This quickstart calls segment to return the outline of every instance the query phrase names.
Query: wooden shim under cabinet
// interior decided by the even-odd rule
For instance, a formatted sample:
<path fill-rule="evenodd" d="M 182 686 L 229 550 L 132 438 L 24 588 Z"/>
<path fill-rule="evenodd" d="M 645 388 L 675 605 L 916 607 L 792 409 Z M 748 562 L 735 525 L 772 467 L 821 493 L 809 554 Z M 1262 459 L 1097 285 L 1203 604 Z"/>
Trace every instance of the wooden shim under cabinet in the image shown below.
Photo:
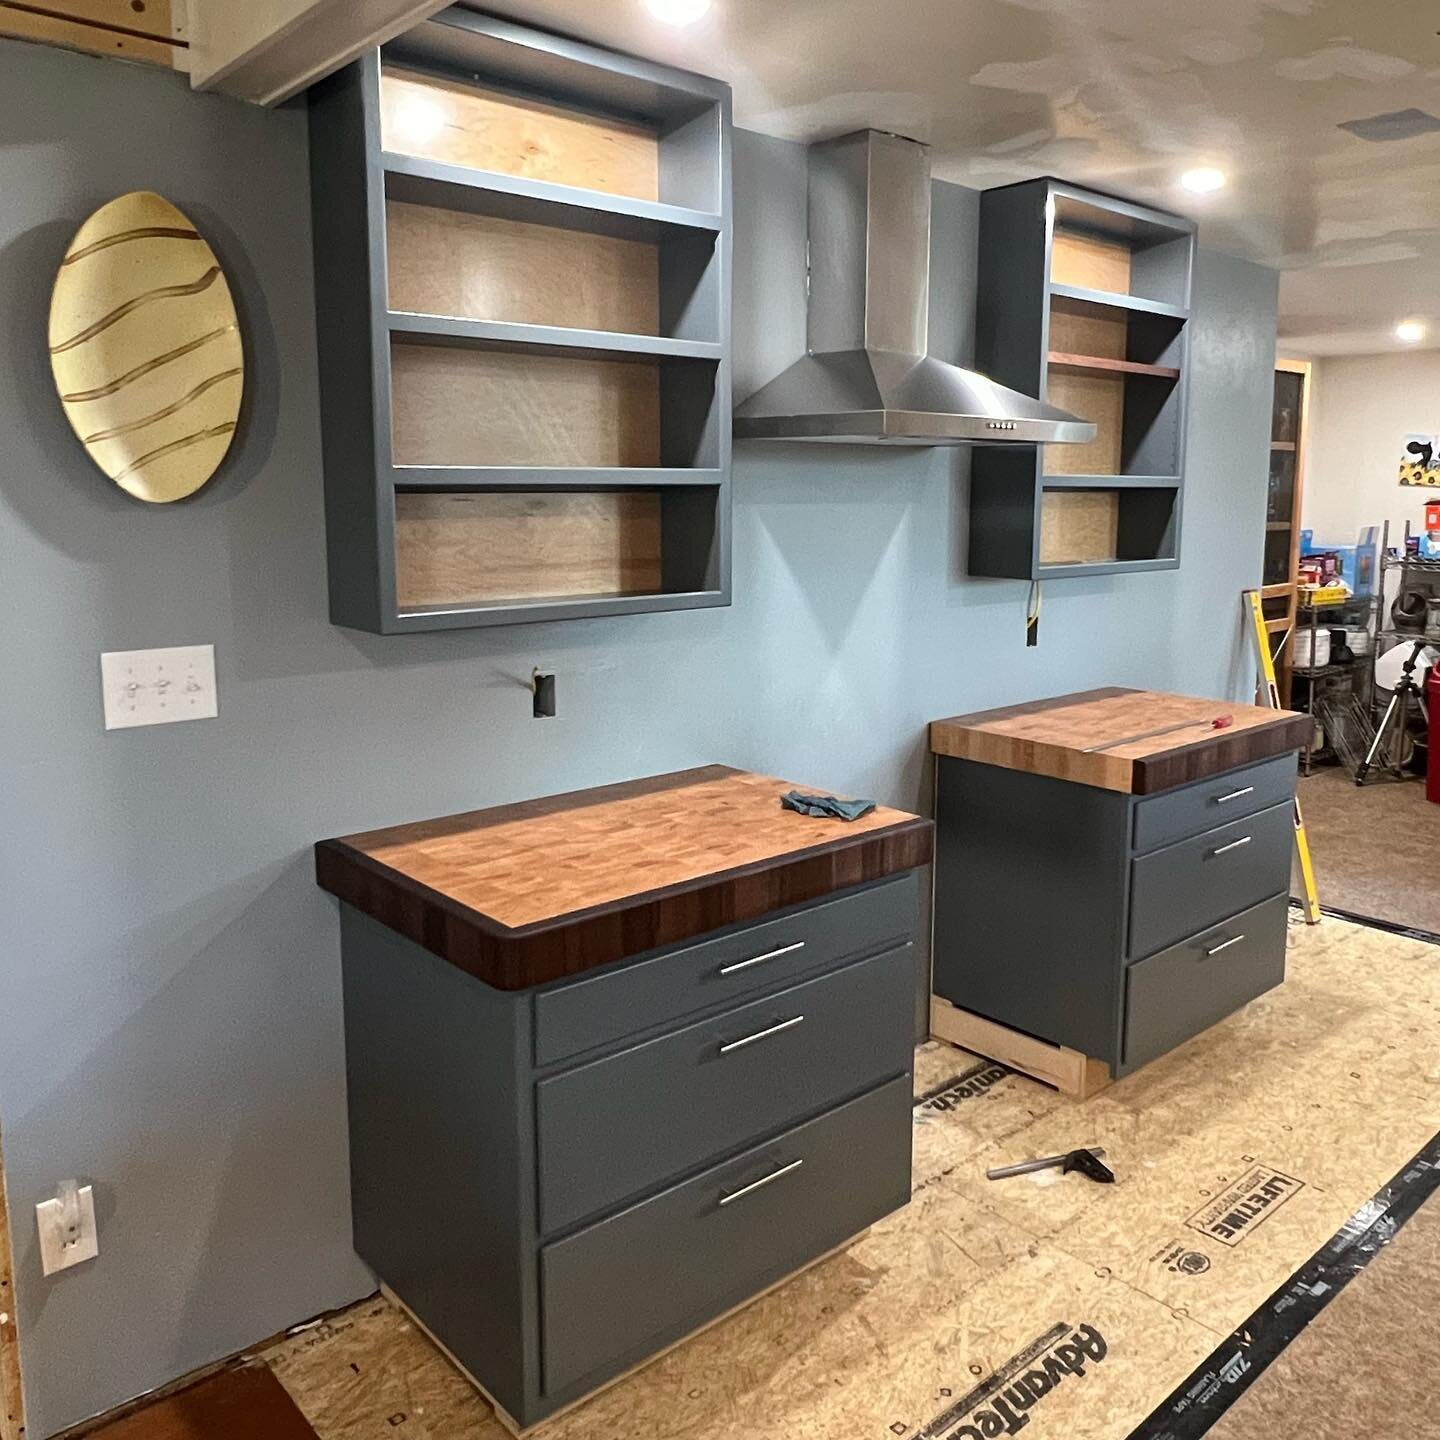
<path fill-rule="evenodd" d="M 1099 490 L 1046 491 L 1043 499 L 1041 534 L 1041 564 L 1077 564 L 1109 562 L 1117 559 L 1120 499 L 1118 492 Z"/>
<path fill-rule="evenodd" d="M 1096 440 L 1083 444 L 1047 445 L 1044 449 L 1044 473 L 1048 475 L 1104 475 L 1120 473 L 1123 461 L 1122 442 L 1125 401 L 1124 377 L 1052 371 L 1048 379 L 1047 398 L 1050 403 L 1097 425 Z"/>
<path fill-rule="evenodd" d="M 386 206 L 389 306 L 394 311 L 654 335 L 659 333 L 659 253 L 656 244 L 390 200 Z"/>
<path fill-rule="evenodd" d="M 649 467 L 660 465 L 660 370 L 656 364 L 418 344 L 394 344 L 391 351 L 393 460 L 396 465 L 449 466 Z"/>
<path fill-rule="evenodd" d="M 1039 1040 L 960 1008 L 939 996 L 931 995 L 930 1032 L 936 1038 L 1018 1070 L 1070 1096 L 1086 1100 L 1112 1083 L 1108 1065 L 1069 1048 Z"/>
<path fill-rule="evenodd" d="M 644 127 L 534 100 L 387 68 L 381 78 L 381 112 L 384 149 L 484 171 L 496 172 L 648 200 L 658 200 L 658 137 Z"/>
<path fill-rule="evenodd" d="M 396 496 L 396 583 L 399 608 L 412 609 L 506 599 L 603 594 L 656 593 L 662 588 L 660 495 L 654 491 L 601 492 L 402 494 Z"/>
<path fill-rule="evenodd" d="M 1057 225 L 1053 236 L 1051 282 L 1126 295 L 1131 289 L 1131 251 L 1127 242 Z"/>

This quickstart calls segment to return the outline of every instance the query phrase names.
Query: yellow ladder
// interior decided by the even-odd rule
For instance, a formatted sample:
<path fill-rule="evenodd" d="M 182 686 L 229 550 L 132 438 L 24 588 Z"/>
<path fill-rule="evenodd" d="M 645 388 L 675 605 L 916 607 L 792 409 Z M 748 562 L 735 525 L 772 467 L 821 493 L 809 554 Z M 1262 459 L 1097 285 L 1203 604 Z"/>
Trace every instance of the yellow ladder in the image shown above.
<path fill-rule="evenodd" d="M 1269 705 L 1276 710 L 1282 709 L 1274 663 L 1259 590 L 1249 589 L 1244 592 L 1244 600 L 1249 608 L 1259 659 L 1260 669 Z M 1306 922 L 1312 925 L 1320 923 L 1321 915 L 1311 854 L 1298 794 L 1294 801 L 1293 815 L 1297 850 L 1304 888 L 1303 905 Z"/>

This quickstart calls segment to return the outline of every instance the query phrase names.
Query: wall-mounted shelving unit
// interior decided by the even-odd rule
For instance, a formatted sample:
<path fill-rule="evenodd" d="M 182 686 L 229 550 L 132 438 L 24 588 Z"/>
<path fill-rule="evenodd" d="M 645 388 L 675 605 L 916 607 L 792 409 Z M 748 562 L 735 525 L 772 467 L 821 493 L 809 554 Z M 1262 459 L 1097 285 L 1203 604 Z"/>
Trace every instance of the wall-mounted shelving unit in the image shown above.
<path fill-rule="evenodd" d="M 979 368 L 1003 385 L 1039 396 L 1097 425 L 1091 444 L 981 449 L 973 459 L 969 571 L 976 576 L 1039 579 L 1128 573 L 1177 567 L 1184 468 L 1187 336 L 1195 228 L 1186 220 L 1044 178 L 986 192 L 982 197 L 977 345 Z"/>
<path fill-rule="evenodd" d="M 388 633 L 729 604 L 730 97 L 727 86 L 454 7 L 312 89 L 310 119 L 331 612 L 335 624 Z"/>

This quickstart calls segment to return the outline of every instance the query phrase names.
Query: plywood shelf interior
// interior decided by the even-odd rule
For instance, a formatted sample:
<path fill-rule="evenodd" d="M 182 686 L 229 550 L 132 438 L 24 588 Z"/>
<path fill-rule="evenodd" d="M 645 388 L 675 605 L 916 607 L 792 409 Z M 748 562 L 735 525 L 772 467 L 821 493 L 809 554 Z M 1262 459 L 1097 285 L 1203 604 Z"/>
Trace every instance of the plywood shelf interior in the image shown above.
<path fill-rule="evenodd" d="M 712 593 L 717 486 L 682 489 L 540 490 L 429 492 L 401 491 L 396 494 L 397 601 L 401 614 L 577 600 Z M 665 545 L 666 532 L 684 525 L 683 544 Z"/>
<path fill-rule="evenodd" d="M 325 396 L 345 396 L 327 420 L 327 503 L 333 620 L 390 634 L 436 624 L 484 624 L 729 602 L 728 89 L 716 82 L 565 41 L 458 7 L 441 12 L 312 92 L 312 165 Z M 369 393 L 376 423 L 358 438 L 350 397 Z"/>
<path fill-rule="evenodd" d="M 635 483 L 636 471 L 627 467 L 520 466 L 395 466 L 391 467 L 395 490 L 413 492 L 524 489 L 608 489 Z M 655 467 L 643 471 L 643 484 L 648 488 L 722 486 L 726 481 L 726 473 L 718 469 Z"/>
<path fill-rule="evenodd" d="M 1178 494 L 1177 486 L 1110 488 L 1101 481 L 1092 489 L 1045 487 L 1043 492 L 1040 541 L 1040 568 L 1052 571 L 1056 568 L 1114 566 L 1117 573 L 1127 566 L 1153 563 L 1161 568 L 1174 563 L 1175 512 Z"/>
<path fill-rule="evenodd" d="M 1180 498 L 1184 469 L 1184 402 L 1193 228 L 1188 221 L 1050 180 L 1039 180 L 986 192 L 982 199 L 981 276 L 978 344 L 980 367 L 1003 384 L 1038 395 L 1096 425 L 1096 437 L 1086 444 L 977 452 L 973 465 L 970 573 L 1029 579 L 1162 568 L 1178 564 Z"/>
<path fill-rule="evenodd" d="M 1118 358 L 1065 353 L 1052 351 L 1047 358 L 1052 371 L 1056 369 L 1081 373 L 1118 374 L 1140 375 L 1178 381 L 1181 372 L 1178 367 L 1162 366 Z"/>
<path fill-rule="evenodd" d="M 1117 311 L 1159 316 L 1183 321 L 1189 318 L 1188 307 L 1102 290 L 1056 282 L 1050 286 L 1051 295 L 1075 302 Z"/>
<path fill-rule="evenodd" d="M 521 351 L 530 350 L 613 359 L 696 359 L 717 362 L 724 356 L 720 342 L 676 339 L 640 333 L 578 329 L 563 326 L 456 318 L 449 315 L 390 311 L 386 318 L 390 333 L 413 342 Z"/>

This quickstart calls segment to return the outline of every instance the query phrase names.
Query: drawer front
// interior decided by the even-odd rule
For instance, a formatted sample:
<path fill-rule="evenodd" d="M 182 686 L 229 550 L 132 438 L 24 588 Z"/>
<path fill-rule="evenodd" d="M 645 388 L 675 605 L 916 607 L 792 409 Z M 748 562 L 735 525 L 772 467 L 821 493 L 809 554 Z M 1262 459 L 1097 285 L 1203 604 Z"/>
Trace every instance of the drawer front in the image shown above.
<path fill-rule="evenodd" d="M 543 1081 L 536 1088 L 541 1233 L 553 1233 L 823 1109 L 909 1069 L 912 1057 L 915 963 L 913 949 L 907 946 L 821 977 Z"/>
<path fill-rule="evenodd" d="M 1287 803 L 1131 861 L 1131 901 L 1128 955 L 1135 960 L 1160 950 L 1256 904 L 1288 887 L 1294 834 L 1292 806 Z"/>
<path fill-rule="evenodd" d="M 912 1093 L 904 1076 L 541 1251 L 544 1389 L 552 1397 L 583 1380 L 587 1390 L 774 1283 L 909 1201 Z"/>
<path fill-rule="evenodd" d="M 1131 1069 L 1173 1049 L 1285 980 L 1288 896 L 1282 893 L 1222 924 L 1128 968 L 1124 1051 L 1124 1065 Z"/>
<path fill-rule="evenodd" d="M 1133 848 L 1138 852 L 1150 851 L 1195 836 L 1221 825 L 1257 813 L 1293 798 L 1297 777 L 1297 757 L 1291 753 L 1136 802 L 1133 820 Z"/>
<path fill-rule="evenodd" d="M 535 1000 L 536 1065 L 544 1066 L 618 1040 L 642 1030 L 716 1006 L 736 1004 L 815 972 L 896 947 L 912 939 L 918 910 L 916 877 L 911 874 L 743 928 L 734 927 L 702 942 L 540 993 Z"/>

